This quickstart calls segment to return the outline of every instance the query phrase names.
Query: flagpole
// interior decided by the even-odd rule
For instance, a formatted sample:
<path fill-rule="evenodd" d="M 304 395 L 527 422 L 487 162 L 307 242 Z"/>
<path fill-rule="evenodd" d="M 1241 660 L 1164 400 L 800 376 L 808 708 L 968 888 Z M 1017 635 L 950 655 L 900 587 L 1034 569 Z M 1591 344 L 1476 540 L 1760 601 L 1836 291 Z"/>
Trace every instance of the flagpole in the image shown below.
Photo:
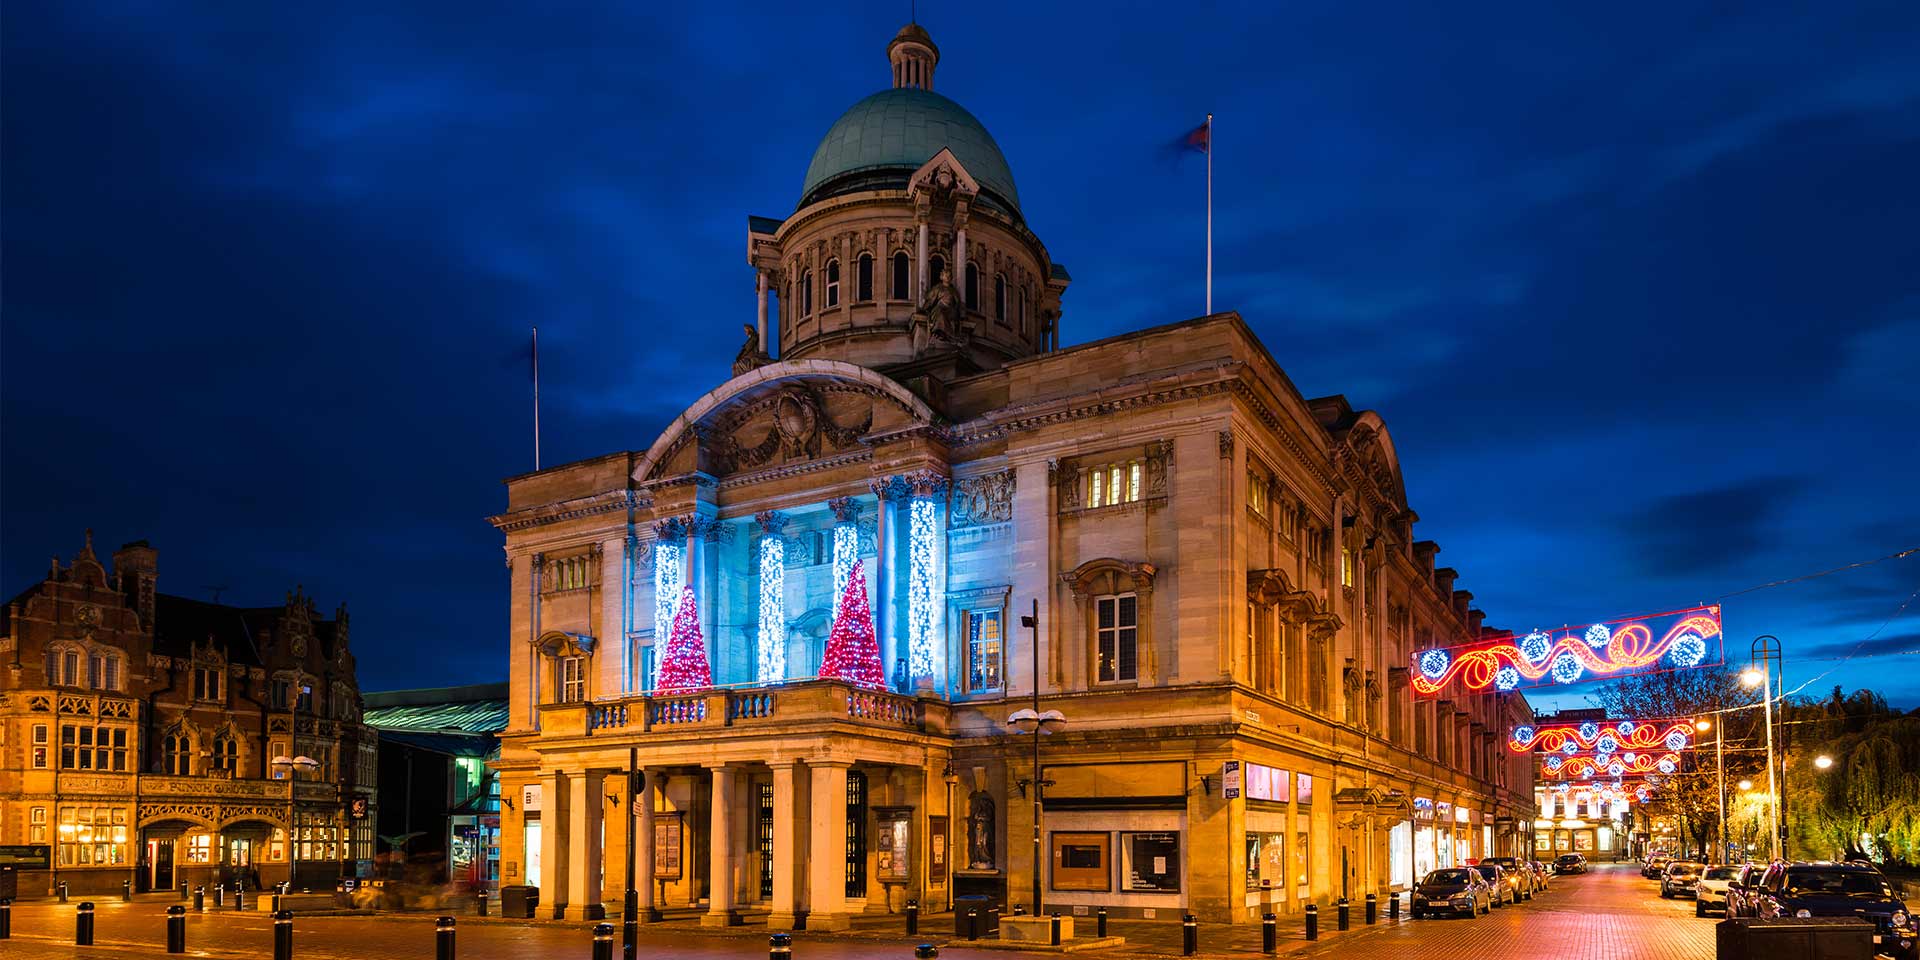
<path fill-rule="evenodd" d="M 541 460 L 540 449 L 540 418 L 539 395 L 538 362 L 537 325 L 532 330 L 533 413 L 534 417 L 535 471 L 540 469 Z"/>
<path fill-rule="evenodd" d="M 1212 231 L 1212 178 L 1213 116 L 1210 112 L 1207 116 L 1207 174 L 1206 197 L 1206 288 L 1205 299 L 1207 316 L 1212 314 L 1212 299 L 1211 295 L 1213 256 Z"/>

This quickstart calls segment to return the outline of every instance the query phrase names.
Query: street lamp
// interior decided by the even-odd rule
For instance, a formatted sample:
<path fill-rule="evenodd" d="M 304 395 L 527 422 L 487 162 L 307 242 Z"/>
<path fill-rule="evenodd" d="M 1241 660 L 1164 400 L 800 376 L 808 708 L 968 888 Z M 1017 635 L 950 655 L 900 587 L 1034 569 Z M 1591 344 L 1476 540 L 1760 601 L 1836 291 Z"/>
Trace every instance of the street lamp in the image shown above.
<path fill-rule="evenodd" d="M 1743 792 L 1749 791 L 1752 789 L 1753 785 L 1750 780 L 1742 779 L 1737 784 L 1738 789 Z"/>
<path fill-rule="evenodd" d="M 289 758 L 283 755 L 272 758 L 270 764 L 278 771 L 287 771 L 288 789 L 288 809 L 287 852 L 289 867 L 286 890 L 290 893 L 296 879 L 297 863 L 297 834 L 295 800 L 295 783 L 298 779 L 297 771 L 311 772 L 318 768 L 320 762 L 304 755 Z"/>
<path fill-rule="evenodd" d="M 1038 623 L 1038 598 L 1032 600 L 1032 613 L 1021 617 L 1021 625 L 1029 629 L 1032 654 L 1032 706 L 1014 712 L 1007 722 L 1021 732 L 1032 734 L 1032 779 L 1027 781 L 1028 793 L 1032 803 L 1033 889 L 1034 916 L 1043 916 L 1042 872 L 1045 862 L 1042 855 L 1042 790 L 1050 781 L 1042 780 L 1040 762 L 1040 735 L 1053 733 L 1065 726 L 1066 718 L 1057 710 L 1039 711 L 1040 671 Z"/>
<path fill-rule="evenodd" d="M 1724 765 L 1724 731 L 1718 731 L 1716 735 L 1716 758 L 1719 844 L 1715 852 L 1714 862 L 1724 863 L 1726 852 L 1726 815 Z M 1702 718 L 1695 721 L 1694 726 L 1697 731 L 1704 732 L 1713 728 L 1712 720 Z"/>
<path fill-rule="evenodd" d="M 1817 769 L 1824 770 L 1828 769 L 1833 765 L 1834 761 L 1830 756 L 1824 755 L 1819 755 L 1813 762 Z"/>
<path fill-rule="evenodd" d="M 1769 799 L 1770 850 L 1772 859 L 1780 859 L 1782 855 L 1780 831 L 1780 798 L 1775 772 L 1775 754 L 1773 720 L 1773 676 L 1774 662 L 1782 655 L 1778 638 L 1770 634 L 1755 638 L 1751 650 L 1754 665 L 1742 673 L 1742 682 L 1748 687 L 1763 685 L 1765 720 L 1767 728 L 1767 780 Z"/>

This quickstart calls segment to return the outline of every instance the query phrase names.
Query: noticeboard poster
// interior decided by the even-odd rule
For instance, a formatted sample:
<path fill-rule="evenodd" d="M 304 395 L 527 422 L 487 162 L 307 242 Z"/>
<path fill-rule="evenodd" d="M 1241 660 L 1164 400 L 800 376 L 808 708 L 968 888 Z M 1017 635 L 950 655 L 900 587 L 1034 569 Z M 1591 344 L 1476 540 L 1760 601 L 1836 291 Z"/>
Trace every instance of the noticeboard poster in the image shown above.
<path fill-rule="evenodd" d="M 655 856 L 654 863 L 654 878 L 666 880 L 679 879 L 682 872 L 683 825 L 678 813 L 657 814 L 654 829 Z"/>

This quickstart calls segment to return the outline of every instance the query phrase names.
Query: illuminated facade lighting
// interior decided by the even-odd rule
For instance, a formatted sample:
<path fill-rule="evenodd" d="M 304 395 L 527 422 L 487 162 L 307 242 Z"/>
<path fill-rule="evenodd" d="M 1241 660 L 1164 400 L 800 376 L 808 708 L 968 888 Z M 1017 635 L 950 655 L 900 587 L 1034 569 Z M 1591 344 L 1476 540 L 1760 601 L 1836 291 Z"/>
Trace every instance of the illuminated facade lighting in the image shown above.
<path fill-rule="evenodd" d="M 759 613 L 756 653 L 756 680 L 763 684 L 779 683 L 786 678 L 786 643 L 784 605 L 785 583 L 784 541 L 779 535 L 768 535 L 759 542 Z"/>
<path fill-rule="evenodd" d="M 909 634 L 908 669 L 910 678 L 930 677 L 934 675 L 935 565 L 936 503 L 929 497 L 914 497 L 910 503 L 909 549 Z"/>
<path fill-rule="evenodd" d="M 858 533 L 854 522 L 841 522 L 833 527 L 832 560 L 834 582 L 833 599 L 833 617 L 837 620 L 840 614 L 840 608 L 847 582 L 854 564 L 858 558 Z"/>
<path fill-rule="evenodd" d="M 683 549 L 680 544 L 656 540 L 654 547 L 654 608 L 655 677 L 645 678 L 648 689 L 657 686 L 658 665 L 675 612 L 674 605 L 680 594 L 683 583 Z"/>
<path fill-rule="evenodd" d="M 1536 631 L 1518 639 L 1509 636 L 1452 647 L 1416 651 L 1413 655 L 1414 675 L 1410 684 L 1417 695 L 1433 697 L 1453 688 L 1462 693 L 1552 684 L 1570 684 L 1589 679 L 1696 667 L 1719 661 L 1717 654 L 1721 632 L 1721 612 L 1719 606 L 1710 606 L 1549 632 Z"/>

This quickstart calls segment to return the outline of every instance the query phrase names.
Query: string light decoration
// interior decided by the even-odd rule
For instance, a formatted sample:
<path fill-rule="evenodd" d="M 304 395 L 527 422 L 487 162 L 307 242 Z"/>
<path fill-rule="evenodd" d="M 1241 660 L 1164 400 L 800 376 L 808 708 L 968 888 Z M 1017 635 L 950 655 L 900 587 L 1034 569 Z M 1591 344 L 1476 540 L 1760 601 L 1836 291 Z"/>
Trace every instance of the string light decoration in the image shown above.
<path fill-rule="evenodd" d="M 847 585 L 840 602 L 840 614 L 834 620 L 823 656 L 819 676 L 824 679 L 840 679 L 855 685 L 878 690 L 885 688 L 884 672 L 875 635 L 862 562 L 856 561 L 851 569 Z"/>
<path fill-rule="evenodd" d="M 660 662 L 659 652 L 664 650 L 664 631 L 669 629 L 675 613 L 675 602 L 681 590 L 683 577 L 682 548 L 678 543 L 656 541 L 654 547 L 654 633 L 656 649 L 655 675 L 651 684 L 657 687 Z"/>
<path fill-rule="evenodd" d="M 1720 662 L 1721 608 L 1715 605 L 1545 632 L 1540 630 L 1517 639 L 1508 634 L 1450 648 L 1435 648 L 1414 652 L 1411 686 L 1417 695 L 1435 698 L 1453 686 L 1466 693 L 1579 682 L 1584 679 L 1691 668 Z"/>
<path fill-rule="evenodd" d="M 929 497 L 916 497 L 910 501 L 909 558 L 909 676 L 913 678 L 930 677 L 934 672 L 934 600 L 933 595 L 935 523 L 935 502 Z"/>
<path fill-rule="evenodd" d="M 756 680 L 762 684 L 781 683 L 786 677 L 786 635 L 784 609 L 784 541 L 778 534 L 768 534 L 759 543 L 759 612 L 756 654 L 757 665 Z"/>
<path fill-rule="evenodd" d="M 1545 776 L 1552 779 L 1582 780 L 1603 776 L 1615 778 L 1642 777 L 1659 774 L 1670 774 L 1679 768 L 1680 754 L 1630 753 L 1609 758 L 1549 755 L 1542 760 L 1541 766 Z"/>
<path fill-rule="evenodd" d="M 671 630 L 659 664 L 656 688 L 663 692 L 678 692 L 707 689 L 714 685 L 699 620 L 694 592 L 691 587 L 682 587 Z"/>
<path fill-rule="evenodd" d="M 1526 753 L 1538 750 L 1571 754 L 1585 752 L 1611 753 L 1617 750 L 1644 751 L 1664 748 L 1669 752 L 1677 752 L 1692 747 L 1694 740 L 1693 721 L 1685 719 L 1660 719 L 1656 720 L 1623 720 L 1603 727 L 1593 722 L 1539 725 L 1535 724 L 1518 725 L 1511 729 L 1507 745 L 1512 753 Z"/>
<path fill-rule="evenodd" d="M 832 616 L 837 619 L 840 612 L 840 603 L 853 566 L 858 558 L 858 531 L 854 523 L 842 522 L 833 527 L 832 558 L 834 585 Z"/>

